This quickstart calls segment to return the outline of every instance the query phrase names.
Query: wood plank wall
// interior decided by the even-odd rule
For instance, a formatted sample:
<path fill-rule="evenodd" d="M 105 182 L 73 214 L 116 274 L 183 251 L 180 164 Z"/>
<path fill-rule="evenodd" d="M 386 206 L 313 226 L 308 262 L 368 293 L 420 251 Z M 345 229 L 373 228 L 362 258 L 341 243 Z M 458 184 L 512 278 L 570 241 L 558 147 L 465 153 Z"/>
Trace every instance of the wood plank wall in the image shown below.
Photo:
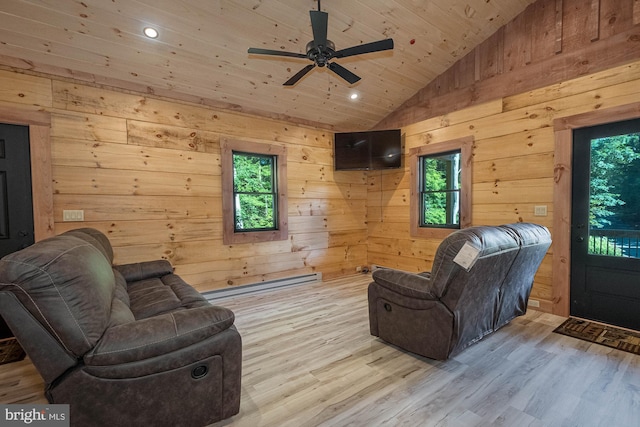
<path fill-rule="evenodd" d="M 405 140 L 404 153 L 417 146 L 470 136 L 474 137 L 472 224 L 492 225 L 524 221 L 542 223 L 553 231 L 555 175 L 554 119 L 636 103 L 640 100 L 640 31 L 638 17 L 640 2 L 628 0 L 575 1 L 540 0 L 468 56 L 481 60 L 481 66 L 467 66 L 468 73 L 476 73 L 473 78 L 461 74 L 462 64 L 457 65 L 437 79 L 404 108 L 390 115 L 383 127 L 402 127 Z M 430 270 L 435 249 L 440 241 L 413 239 L 409 233 L 409 167 L 406 160 L 403 170 L 369 173 L 368 180 L 369 263 L 415 271 Z M 557 295 L 568 295 L 568 291 L 559 291 L 556 287 L 568 285 L 553 277 L 552 260 L 555 244 L 550 250 L 536 277 L 532 297 L 541 302 L 541 309 L 562 314 L 558 307 L 567 303 L 558 301 Z M 547 217 L 533 216 L 535 205 L 547 205 Z M 594 72 L 584 64 L 606 64 L 606 69 Z M 543 83 L 542 78 L 554 82 L 557 76 L 573 76 L 555 83 Z M 523 83 L 534 85 L 530 90 L 521 90 Z M 516 70 L 507 77 L 505 70 Z M 556 15 L 556 5 L 563 13 Z"/>
<path fill-rule="evenodd" d="M 166 257 L 180 274 L 202 291 L 318 271 L 328 278 L 354 273 L 357 265 L 378 264 L 413 271 L 428 270 L 439 241 L 409 237 L 409 169 L 371 173 L 333 172 L 330 131 L 133 93 L 81 84 L 65 79 L 4 70 L 0 71 L 0 109 L 50 112 L 55 233 L 80 226 L 93 226 L 107 233 L 114 243 L 117 263 Z M 540 0 L 483 44 L 466 59 L 420 93 L 417 98 L 389 118 L 390 127 L 402 126 L 405 137 L 405 152 L 414 147 L 469 136 L 474 136 L 473 224 L 496 224 L 517 221 L 535 221 L 551 227 L 553 215 L 554 152 L 553 119 L 635 102 L 640 98 L 640 63 L 637 55 L 640 3 L 636 0 L 598 0 L 598 4 L 576 0 Z M 289 241 L 227 246 L 222 241 L 219 138 L 229 137 L 287 145 L 289 170 Z M 537 277 L 532 297 L 541 300 L 542 308 L 551 311 L 553 289 L 550 252 Z M 62 209 L 84 209 L 85 223 L 62 223 Z M 548 217 L 533 217 L 533 205 L 548 205 Z M 552 84 L 542 82 L 577 72 L 577 76 Z M 581 29 L 589 16 L 589 35 L 571 33 Z M 532 41 L 516 42 L 518 33 L 525 30 Z M 522 90 L 528 79 L 535 80 L 535 89 Z M 606 69 L 594 73 L 594 64 L 606 64 Z M 501 81 L 495 77 L 509 74 L 508 80 Z M 438 98 L 429 98 L 436 87 Z M 574 59 L 585 57 L 588 64 Z"/>
<path fill-rule="evenodd" d="M 528 91 L 607 69 L 640 57 L 640 0 L 539 0 L 532 4 L 522 13 L 471 51 L 450 68 L 436 78 L 378 124 L 376 128 L 380 129 L 404 126 L 423 120 L 484 103 L 498 98 Z"/>
<path fill-rule="evenodd" d="M 85 85 L 61 79 L 23 74 L 5 70 L 0 72 L 0 107 L 9 110 L 45 111 L 51 114 L 51 146 L 55 234 L 82 226 L 94 227 L 107 233 L 114 247 L 116 264 L 162 258 L 168 259 L 182 276 L 199 290 L 204 291 L 320 271 L 326 279 L 356 272 L 356 266 L 366 265 L 366 178 L 364 173 L 333 172 L 332 133 L 324 130 L 161 99 L 128 92 Z M 222 241 L 220 137 L 286 145 L 288 150 L 289 239 L 285 241 L 225 246 Z M 84 209 L 85 222 L 62 222 L 64 209 Z"/>

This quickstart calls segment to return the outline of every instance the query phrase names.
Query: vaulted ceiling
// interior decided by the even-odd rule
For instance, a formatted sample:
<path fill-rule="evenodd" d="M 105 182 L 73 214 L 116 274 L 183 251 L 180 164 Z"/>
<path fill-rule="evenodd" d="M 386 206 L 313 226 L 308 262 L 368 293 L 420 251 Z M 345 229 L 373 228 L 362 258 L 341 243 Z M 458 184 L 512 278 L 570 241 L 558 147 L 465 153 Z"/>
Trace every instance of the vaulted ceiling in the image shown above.
<path fill-rule="evenodd" d="M 316 0 L 5 0 L 0 3 L 0 63 L 6 67 L 26 69 L 250 113 L 341 130 L 368 130 L 501 27 L 523 11 L 533 0 L 323 0 L 320 8 L 328 14 L 328 38 L 340 49 L 393 37 L 395 49 L 334 60 L 363 79 L 351 86 L 326 68 L 315 68 L 294 87 L 283 87 L 283 83 L 311 61 L 304 59 L 247 54 L 248 47 L 306 53 L 305 46 L 313 37 L 308 11 L 319 8 Z M 160 34 L 157 39 L 146 38 L 141 31 L 148 26 L 156 28 Z M 360 96 L 355 102 L 348 98 L 353 92 Z"/>

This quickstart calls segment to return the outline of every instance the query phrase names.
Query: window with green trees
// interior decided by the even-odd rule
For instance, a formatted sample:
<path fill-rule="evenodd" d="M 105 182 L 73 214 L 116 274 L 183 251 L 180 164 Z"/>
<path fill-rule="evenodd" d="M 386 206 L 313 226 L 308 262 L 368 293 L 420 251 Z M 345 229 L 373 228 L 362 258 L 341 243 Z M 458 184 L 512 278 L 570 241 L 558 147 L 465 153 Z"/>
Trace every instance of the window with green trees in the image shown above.
<path fill-rule="evenodd" d="M 590 139 L 590 181 L 589 224 L 590 228 L 589 253 L 594 254 L 614 256 L 640 257 L 639 247 L 640 201 L 640 132 Z"/>
<path fill-rule="evenodd" d="M 277 228 L 277 190 L 276 169 L 277 157 L 250 153 L 234 152 L 233 157 L 234 185 L 233 195 L 234 199 L 234 231 L 245 231 L 272 230 Z"/>
<path fill-rule="evenodd" d="M 443 238 L 456 229 L 469 227 L 472 223 L 472 172 L 473 158 L 472 154 L 474 139 L 471 135 L 460 138 L 417 146 L 409 150 L 409 163 L 411 175 L 410 188 L 412 196 L 410 200 L 410 232 L 412 237 L 427 238 Z"/>
<path fill-rule="evenodd" d="M 248 243 L 282 240 L 288 239 L 286 152 L 286 147 L 280 145 L 228 139 L 221 139 L 223 242 L 227 244 Z"/>
<path fill-rule="evenodd" d="M 428 227 L 460 228 L 460 220 L 461 162 L 461 150 L 451 152 L 424 156 L 420 157 L 420 227 Z"/>

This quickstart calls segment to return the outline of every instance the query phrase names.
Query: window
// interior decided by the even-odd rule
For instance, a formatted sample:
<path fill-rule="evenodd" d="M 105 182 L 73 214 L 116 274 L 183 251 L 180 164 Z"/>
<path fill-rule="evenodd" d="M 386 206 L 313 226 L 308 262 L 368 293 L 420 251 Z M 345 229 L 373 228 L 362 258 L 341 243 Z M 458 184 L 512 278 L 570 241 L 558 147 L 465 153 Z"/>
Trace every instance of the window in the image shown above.
<path fill-rule="evenodd" d="M 221 144 L 223 225 L 223 240 L 225 244 L 246 243 L 281 240 L 287 239 L 286 154 L 286 148 L 281 146 L 234 140 L 223 140 Z"/>
<path fill-rule="evenodd" d="M 461 149 L 447 153 L 419 156 L 420 184 L 420 227 L 456 228 L 460 228 L 460 215 L 461 161 Z"/>
<path fill-rule="evenodd" d="M 468 227 L 471 223 L 471 179 L 472 151 L 473 137 L 468 137 L 415 148 L 410 150 L 411 184 L 411 198 L 410 227 L 412 237 L 428 237 L 443 238 L 456 229 Z"/>
<path fill-rule="evenodd" d="M 587 254 L 634 258 L 640 258 L 640 118 L 575 129 L 573 133 L 573 160 L 572 223 L 587 225 L 573 232 L 575 239 L 582 238 L 589 241 Z M 584 245 L 574 245 L 576 259 L 585 257 Z M 602 268 L 603 264 L 598 264 L 598 268 Z"/>
<path fill-rule="evenodd" d="M 234 232 L 269 230 L 277 230 L 277 197 L 276 172 L 277 156 L 237 152 L 233 152 L 233 164 L 234 182 L 233 186 L 234 210 Z"/>

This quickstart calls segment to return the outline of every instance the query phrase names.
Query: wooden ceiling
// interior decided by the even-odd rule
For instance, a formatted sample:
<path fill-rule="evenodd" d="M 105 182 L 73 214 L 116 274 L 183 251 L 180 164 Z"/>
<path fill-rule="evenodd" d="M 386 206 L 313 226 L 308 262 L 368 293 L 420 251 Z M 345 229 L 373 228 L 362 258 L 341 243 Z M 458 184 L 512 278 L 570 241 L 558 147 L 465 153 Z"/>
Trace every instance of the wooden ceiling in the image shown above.
<path fill-rule="evenodd" d="M 325 68 L 316 68 L 294 87 L 282 87 L 284 82 L 310 62 L 302 59 L 249 55 L 246 50 L 251 47 L 306 53 L 305 46 L 313 38 L 308 11 L 318 9 L 316 0 L 5 0 L 0 3 L 0 63 L 6 67 L 27 69 L 194 102 L 339 130 L 368 130 L 480 43 L 524 10 L 533 0 L 323 0 L 321 9 L 329 14 L 328 37 L 340 49 L 388 38 L 394 38 L 395 50 L 340 59 L 335 61 L 363 78 L 352 86 Z M 144 37 L 141 30 L 148 26 L 154 26 L 161 34 L 154 40 Z M 355 102 L 348 98 L 353 91 L 361 96 Z"/>

